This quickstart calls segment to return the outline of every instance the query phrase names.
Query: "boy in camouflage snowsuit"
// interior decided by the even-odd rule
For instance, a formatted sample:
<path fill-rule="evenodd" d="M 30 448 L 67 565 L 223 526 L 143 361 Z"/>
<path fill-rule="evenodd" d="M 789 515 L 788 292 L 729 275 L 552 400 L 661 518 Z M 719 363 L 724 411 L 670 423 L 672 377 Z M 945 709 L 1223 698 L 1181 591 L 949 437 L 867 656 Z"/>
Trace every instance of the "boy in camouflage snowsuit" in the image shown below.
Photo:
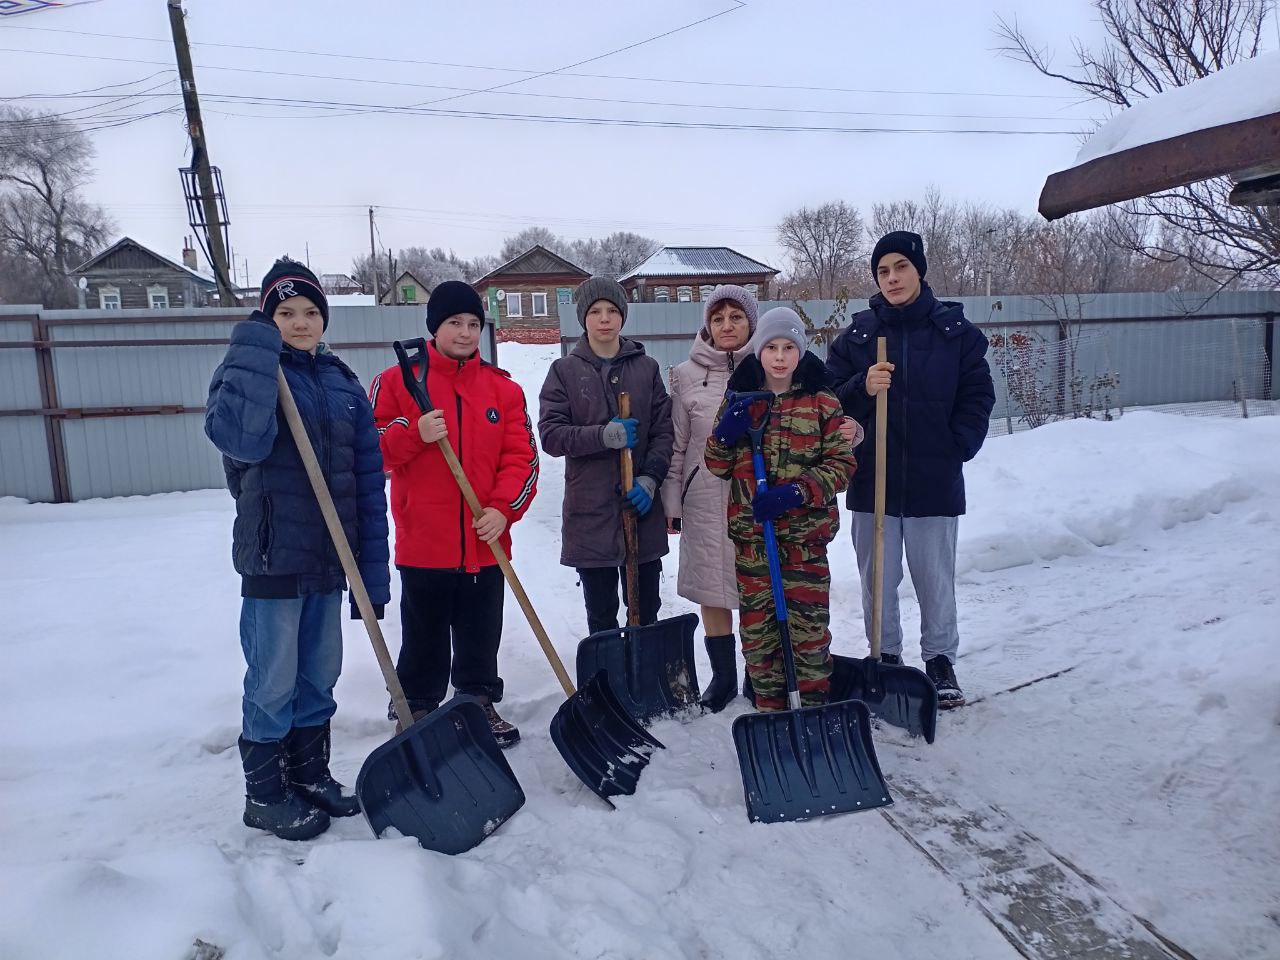
<path fill-rule="evenodd" d="M 735 547 L 742 649 L 758 710 L 779 710 L 787 708 L 779 629 L 763 537 L 763 520 L 774 522 L 799 690 L 804 706 L 826 703 L 831 670 L 829 619 L 830 575 L 825 551 L 840 526 L 835 496 L 846 488 L 857 465 L 850 446 L 840 433 L 842 413 L 839 401 L 827 388 L 824 363 L 807 350 L 803 322 L 790 308 L 774 308 L 760 319 L 754 355 L 742 362 L 733 375 L 716 426 L 708 440 L 705 461 L 712 474 L 730 481 L 728 532 Z M 749 405 L 734 394 L 761 390 L 774 392 L 762 443 L 769 489 L 757 494 L 747 426 L 765 414 L 762 401 Z"/>

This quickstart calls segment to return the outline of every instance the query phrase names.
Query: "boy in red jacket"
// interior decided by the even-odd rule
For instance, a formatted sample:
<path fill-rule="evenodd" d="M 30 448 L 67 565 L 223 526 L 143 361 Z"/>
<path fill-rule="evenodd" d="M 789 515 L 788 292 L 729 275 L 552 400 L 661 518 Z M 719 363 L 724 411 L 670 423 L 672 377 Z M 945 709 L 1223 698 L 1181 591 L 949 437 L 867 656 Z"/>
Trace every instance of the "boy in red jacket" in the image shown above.
<path fill-rule="evenodd" d="M 499 716 L 493 705 L 503 698 L 503 682 L 496 669 L 503 610 L 503 578 L 489 544 L 496 542 L 510 555 L 510 525 L 525 514 L 535 494 L 540 463 L 522 390 L 506 373 L 480 359 L 478 349 L 484 322 L 484 306 L 475 290 L 462 281 L 446 281 L 435 288 L 428 301 L 427 328 L 433 338 L 424 354 L 427 364 L 426 388 L 434 410 L 423 415 L 405 388 L 398 365 L 375 377 L 370 392 L 385 465 L 391 472 L 391 505 L 395 528 L 395 562 L 401 577 L 402 643 L 396 669 L 415 719 L 440 706 L 451 680 L 456 691 L 481 699 L 498 743 L 506 748 L 519 741 L 519 729 Z M 484 509 L 482 518 L 474 520 L 437 444 L 448 437 Z"/>

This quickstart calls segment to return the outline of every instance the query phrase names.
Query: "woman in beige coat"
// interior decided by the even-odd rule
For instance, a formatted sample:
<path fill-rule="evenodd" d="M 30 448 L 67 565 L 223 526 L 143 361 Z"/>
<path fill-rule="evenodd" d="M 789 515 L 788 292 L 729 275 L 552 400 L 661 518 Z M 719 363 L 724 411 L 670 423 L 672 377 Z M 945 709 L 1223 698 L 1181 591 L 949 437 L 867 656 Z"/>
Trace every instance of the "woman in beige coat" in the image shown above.
<path fill-rule="evenodd" d="M 737 645 L 733 631 L 733 611 L 739 606 L 734 549 L 727 534 L 728 483 L 712 475 L 706 468 L 703 454 L 731 376 L 739 362 L 752 353 L 750 345 L 758 317 L 757 298 L 740 286 L 720 285 L 704 303 L 704 322 L 690 349 L 690 359 L 676 366 L 671 374 L 672 415 L 675 431 L 674 449 L 668 473 L 660 489 L 670 533 L 681 534 L 677 591 L 680 596 L 700 605 L 705 644 L 714 675 L 703 694 L 702 705 L 713 712 L 721 711 L 737 693 Z M 846 417 L 841 433 L 854 448 L 863 437 L 857 422 Z"/>
<path fill-rule="evenodd" d="M 723 285 L 716 288 L 704 303 L 704 322 L 691 347 L 688 360 L 675 367 L 671 374 L 672 415 L 675 429 L 675 443 L 671 464 L 661 491 L 669 532 L 681 534 L 677 591 L 680 596 L 701 605 L 701 615 L 713 676 L 703 695 L 702 705 L 713 711 L 721 711 L 736 694 L 736 647 L 732 611 L 738 607 L 738 590 L 735 576 L 734 549 L 727 536 L 728 483 L 710 474 L 702 455 L 729 380 L 737 364 L 752 352 L 748 345 L 756 326 L 758 307 L 755 297 L 741 286 Z"/>

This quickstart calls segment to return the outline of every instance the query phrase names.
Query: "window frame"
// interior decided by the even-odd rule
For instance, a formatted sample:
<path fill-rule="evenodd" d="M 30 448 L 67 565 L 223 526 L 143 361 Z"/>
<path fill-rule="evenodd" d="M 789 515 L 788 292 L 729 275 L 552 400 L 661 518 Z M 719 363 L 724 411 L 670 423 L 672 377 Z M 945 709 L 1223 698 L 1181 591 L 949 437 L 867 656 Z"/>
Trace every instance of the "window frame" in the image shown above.
<path fill-rule="evenodd" d="M 104 310 L 118 310 L 122 309 L 122 302 L 120 288 L 113 286 L 103 286 L 98 288 L 99 304 L 99 309 Z M 108 303 L 108 300 L 113 300 L 113 303 Z"/>
<path fill-rule="evenodd" d="M 664 285 L 654 286 L 654 303 L 666 303 L 671 302 L 670 293 L 670 288 Z"/>
<path fill-rule="evenodd" d="M 507 292 L 504 300 L 506 316 L 509 318 L 524 318 L 521 292 Z"/>
<path fill-rule="evenodd" d="M 531 301 L 531 313 L 533 317 L 545 317 L 549 316 L 548 307 L 548 295 L 544 290 L 530 293 Z M 539 311 L 538 304 L 538 300 L 539 296 L 542 300 L 542 307 Z"/>
<path fill-rule="evenodd" d="M 148 305 L 148 309 L 170 309 L 170 301 L 168 288 L 162 285 L 155 285 L 147 288 Z M 164 301 L 162 306 L 156 303 L 158 298 Z"/>

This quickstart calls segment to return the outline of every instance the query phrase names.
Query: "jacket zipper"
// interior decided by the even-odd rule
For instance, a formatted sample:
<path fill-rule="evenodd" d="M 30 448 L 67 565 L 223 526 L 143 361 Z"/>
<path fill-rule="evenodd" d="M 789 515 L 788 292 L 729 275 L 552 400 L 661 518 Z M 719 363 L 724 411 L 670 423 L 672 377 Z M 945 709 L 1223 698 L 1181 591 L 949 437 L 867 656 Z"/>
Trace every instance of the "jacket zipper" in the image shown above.
<path fill-rule="evenodd" d="M 902 337 L 902 365 L 903 369 L 902 384 L 902 434 L 903 438 L 901 454 L 900 496 L 898 518 L 905 518 L 907 493 L 908 428 L 909 421 L 907 400 L 908 392 L 908 376 L 909 332 L 906 325 L 906 318 L 903 316 Z"/>
<path fill-rule="evenodd" d="M 465 502 L 460 489 L 459 492 L 459 522 L 460 544 L 460 562 L 459 569 L 465 571 L 466 567 L 465 558 L 466 552 Z M 463 449 L 462 424 L 463 412 L 461 396 L 455 393 L 456 410 L 458 426 L 456 452 L 459 463 L 462 463 Z"/>
<path fill-rule="evenodd" d="M 320 428 L 323 457 L 323 471 L 326 482 L 332 485 L 331 456 L 332 448 L 331 425 L 327 404 L 327 396 L 319 370 L 318 358 L 314 355 L 310 355 L 311 374 L 319 394 Z M 325 558 L 325 567 L 329 568 L 329 560 L 331 553 L 336 560 L 336 550 L 326 533 L 322 540 L 322 554 Z"/>

